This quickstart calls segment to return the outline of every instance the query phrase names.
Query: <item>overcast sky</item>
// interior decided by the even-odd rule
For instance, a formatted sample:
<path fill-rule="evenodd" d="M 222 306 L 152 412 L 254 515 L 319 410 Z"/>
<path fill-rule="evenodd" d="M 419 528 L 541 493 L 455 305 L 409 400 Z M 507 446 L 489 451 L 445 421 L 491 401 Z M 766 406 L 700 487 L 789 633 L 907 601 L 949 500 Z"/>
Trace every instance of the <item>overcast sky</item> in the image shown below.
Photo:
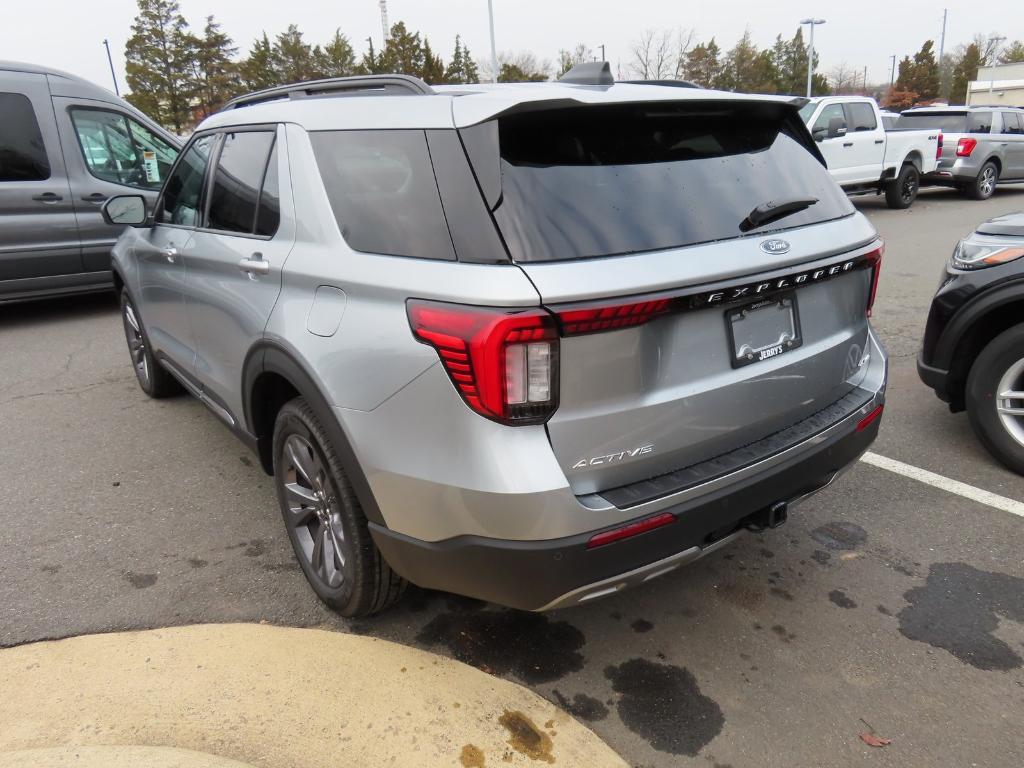
<path fill-rule="evenodd" d="M 748 27 L 758 47 L 770 46 L 777 33 L 792 37 L 800 19 L 814 12 L 828 21 L 816 30 L 815 41 L 824 73 L 842 63 L 859 70 L 867 66 L 869 82 L 888 81 L 891 54 L 912 54 L 926 38 L 939 39 L 942 23 L 942 2 L 877 0 L 850 0 L 840 3 L 782 0 L 760 3 L 719 0 L 715 2 L 683 2 L 679 0 L 494 0 L 498 51 L 528 49 L 553 62 L 560 48 L 571 48 L 581 41 L 596 49 L 603 43 L 613 68 L 629 65 L 631 43 L 646 29 L 694 29 L 699 39 L 715 37 L 723 49 L 729 49 Z M 102 43 L 106 37 L 110 42 L 119 82 L 124 89 L 123 49 L 137 8 L 136 0 L 1 0 L 0 58 L 54 66 L 110 88 L 110 76 Z M 243 52 L 265 31 L 272 37 L 291 23 L 298 24 L 310 43 L 322 43 L 339 27 L 361 53 L 369 36 L 378 46 L 382 35 L 378 0 L 179 0 L 182 13 L 194 28 L 201 29 L 205 15 L 213 13 Z M 478 60 L 489 55 L 487 0 L 388 0 L 390 22 L 401 20 L 427 36 L 446 62 L 458 32 Z M 1011 39 L 1024 38 L 1024 11 L 1020 0 L 987 0 L 969 3 L 959 0 L 950 3 L 945 48 L 950 51 L 976 34 L 997 31 Z"/>

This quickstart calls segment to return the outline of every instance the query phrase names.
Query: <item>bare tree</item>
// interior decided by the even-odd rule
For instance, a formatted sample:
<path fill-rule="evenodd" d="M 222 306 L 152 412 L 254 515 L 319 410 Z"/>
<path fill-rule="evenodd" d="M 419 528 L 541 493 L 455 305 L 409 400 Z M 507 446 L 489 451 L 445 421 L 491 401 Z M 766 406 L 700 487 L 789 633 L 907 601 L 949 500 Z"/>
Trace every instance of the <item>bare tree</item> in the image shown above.
<path fill-rule="evenodd" d="M 556 79 L 560 78 L 567 72 L 575 66 L 584 62 L 597 60 L 593 50 L 583 43 L 578 43 L 575 48 L 571 50 L 561 49 L 558 56 L 558 62 Z"/>
<path fill-rule="evenodd" d="M 652 29 L 648 29 L 641 34 L 639 39 L 632 44 L 631 48 L 632 58 L 629 66 L 639 79 L 666 79 L 677 76 L 679 57 L 676 50 L 673 32 L 665 29 L 659 33 Z"/>
<path fill-rule="evenodd" d="M 829 85 L 834 95 L 839 95 L 851 93 L 855 89 L 859 73 L 844 61 L 834 67 L 829 71 L 828 76 Z"/>
<path fill-rule="evenodd" d="M 981 56 L 981 66 L 987 66 L 996 63 L 1000 47 L 1005 38 L 994 31 L 987 35 L 975 34 L 973 38 L 973 43 L 977 46 Z"/>

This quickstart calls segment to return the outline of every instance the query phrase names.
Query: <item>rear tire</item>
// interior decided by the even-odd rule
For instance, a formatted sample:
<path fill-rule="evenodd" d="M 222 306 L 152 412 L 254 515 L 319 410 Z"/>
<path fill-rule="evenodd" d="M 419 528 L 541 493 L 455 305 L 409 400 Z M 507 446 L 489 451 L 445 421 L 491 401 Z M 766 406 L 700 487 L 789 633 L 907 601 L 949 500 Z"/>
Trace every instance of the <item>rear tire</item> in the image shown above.
<path fill-rule="evenodd" d="M 885 194 L 888 207 L 895 209 L 905 209 L 910 207 L 917 198 L 920 187 L 920 174 L 916 166 L 912 163 L 905 163 L 896 178 L 891 181 L 886 185 Z"/>
<path fill-rule="evenodd" d="M 999 173 L 997 166 L 992 161 L 988 161 L 982 167 L 978 175 L 973 181 L 968 183 L 964 188 L 966 194 L 970 199 L 979 200 L 985 200 L 991 197 L 994 193 L 997 185 Z"/>
<path fill-rule="evenodd" d="M 365 516 L 349 479 L 320 421 L 305 399 L 299 397 L 287 402 L 276 416 L 273 439 L 274 475 L 280 509 L 297 559 L 310 585 L 319 598 L 331 608 L 346 617 L 364 616 L 381 611 L 395 602 L 406 588 L 406 582 L 391 569 L 373 542 Z"/>
<path fill-rule="evenodd" d="M 993 456 L 1014 472 L 1024 475 L 1024 386 L 1024 323 L 1004 331 L 983 348 L 971 367 L 967 382 L 965 400 L 970 422 L 979 440 Z M 1017 416 L 999 411 L 1008 407 L 1021 410 L 1021 415 Z M 1021 397 L 1000 398 L 999 395 L 1010 391 Z"/>
<path fill-rule="evenodd" d="M 152 353 L 152 348 L 139 314 L 125 289 L 121 290 L 121 314 L 127 343 L 134 371 L 140 387 L 150 398 L 159 399 L 179 394 L 182 390 L 180 383 L 156 360 Z"/>

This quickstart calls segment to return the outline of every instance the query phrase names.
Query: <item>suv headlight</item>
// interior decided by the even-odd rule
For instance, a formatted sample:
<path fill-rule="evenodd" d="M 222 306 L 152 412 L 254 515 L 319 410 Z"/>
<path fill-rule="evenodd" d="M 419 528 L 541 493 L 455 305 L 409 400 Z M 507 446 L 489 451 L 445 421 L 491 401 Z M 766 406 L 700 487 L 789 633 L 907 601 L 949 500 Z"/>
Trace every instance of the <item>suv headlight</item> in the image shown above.
<path fill-rule="evenodd" d="M 1001 264 L 1020 258 L 1024 255 L 1024 245 L 1004 243 L 981 244 L 964 241 L 960 241 L 953 252 L 951 263 L 954 268 L 965 270 L 973 270 Z"/>

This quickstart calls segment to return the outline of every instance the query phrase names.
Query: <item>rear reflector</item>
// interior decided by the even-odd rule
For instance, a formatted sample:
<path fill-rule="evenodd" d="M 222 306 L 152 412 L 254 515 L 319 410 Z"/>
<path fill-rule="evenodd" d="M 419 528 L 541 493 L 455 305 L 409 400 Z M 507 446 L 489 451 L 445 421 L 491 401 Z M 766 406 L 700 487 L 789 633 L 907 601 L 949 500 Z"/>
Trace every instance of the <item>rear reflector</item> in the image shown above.
<path fill-rule="evenodd" d="M 956 156 L 961 157 L 970 157 L 977 144 L 977 140 L 973 138 L 960 138 L 956 150 Z"/>
<path fill-rule="evenodd" d="M 882 415 L 884 405 L 878 405 L 857 424 L 856 432 L 860 432 L 868 427 Z"/>
<path fill-rule="evenodd" d="M 587 549 L 591 549 L 606 545 L 647 532 L 674 523 L 677 518 L 671 513 L 663 513 L 627 525 L 620 528 L 596 534 L 588 541 Z"/>
<path fill-rule="evenodd" d="M 559 311 L 557 315 L 563 336 L 579 335 L 642 325 L 670 310 L 671 300 L 666 298 L 633 303 L 597 306 Z"/>

